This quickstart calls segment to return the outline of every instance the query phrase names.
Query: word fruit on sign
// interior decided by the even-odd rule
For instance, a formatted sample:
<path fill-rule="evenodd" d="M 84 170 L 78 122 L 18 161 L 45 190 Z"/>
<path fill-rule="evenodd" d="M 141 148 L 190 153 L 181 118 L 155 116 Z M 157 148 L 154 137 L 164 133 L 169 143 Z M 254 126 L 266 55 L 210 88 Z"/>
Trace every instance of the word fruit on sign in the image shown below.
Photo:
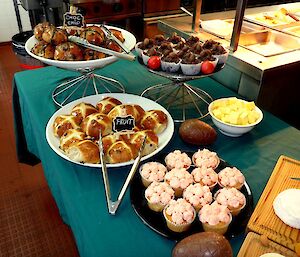
<path fill-rule="evenodd" d="M 127 116 L 119 116 L 115 118 L 114 117 L 113 124 L 113 131 L 117 132 L 126 131 L 132 131 L 135 126 L 135 120 L 133 116 L 129 115 Z"/>

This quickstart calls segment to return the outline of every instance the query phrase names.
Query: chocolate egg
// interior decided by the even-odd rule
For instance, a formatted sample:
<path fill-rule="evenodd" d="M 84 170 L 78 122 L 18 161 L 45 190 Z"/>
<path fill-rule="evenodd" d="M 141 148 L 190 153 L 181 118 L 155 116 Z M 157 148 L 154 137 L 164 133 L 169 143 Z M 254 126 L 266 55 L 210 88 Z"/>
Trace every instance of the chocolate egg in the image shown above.
<path fill-rule="evenodd" d="M 228 257 L 233 257 L 232 249 L 227 239 L 223 236 L 217 233 L 213 232 L 200 232 L 187 237 L 177 243 L 172 252 L 172 257 Z"/>
<path fill-rule="evenodd" d="M 217 133 L 214 128 L 213 128 L 208 124 L 199 120 L 195 119 L 188 119 L 182 123 L 179 129 L 179 134 L 182 139 L 184 142 L 196 145 L 207 145 L 211 144 L 215 141 L 217 137 Z"/>

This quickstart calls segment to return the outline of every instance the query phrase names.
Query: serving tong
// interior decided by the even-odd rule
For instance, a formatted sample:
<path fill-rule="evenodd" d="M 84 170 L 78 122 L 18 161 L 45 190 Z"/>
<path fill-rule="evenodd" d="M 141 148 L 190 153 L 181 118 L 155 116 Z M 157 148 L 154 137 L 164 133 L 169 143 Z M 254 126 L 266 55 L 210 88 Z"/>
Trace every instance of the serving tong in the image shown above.
<path fill-rule="evenodd" d="M 298 181 L 300 181 L 300 178 L 298 177 L 290 177 L 290 179 Z"/>
<path fill-rule="evenodd" d="M 101 28 L 105 31 L 106 35 L 107 38 L 114 41 L 114 42 L 118 44 L 125 53 L 130 54 L 130 50 L 125 46 L 123 44 L 118 38 L 114 36 L 114 35 L 105 25 L 101 24 L 100 27 Z"/>
<path fill-rule="evenodd" d="M 130 182 L 135 174 L 141 159 L 143 150 L 144 150 L 146 139 L 146 135 L 144 138 L 140 147 L 138 154 L 124 183 L 121 189 L 117 199 L 116 201 L 112 201 L 111 196 L 110 185 L 107 170 L 106 161 L 105 161 L 103 148 L 101 131 L 100 129 L 99 138 L 99 147 L 100 155 L 101 167 L 103 178 L 105 189 L 106 198 L 108 210 L 108 212 L 114 216 L 123 198 L 128 187 Z"/>
<path fill-rule="evenodd" d="M 106 48 L 94 45 L 88 42 L 87 40 L 80 37 L 74 36 L 70 36 L 68 37 L 69 41 L 70 41 L 87 48 L 104 53 L 106 54 L 115 56 L 119 58 L 125 59 L 130 61 L 134 61 L 135 60 L 135 56 L 132 54 L 124 53 L 120 53 Z"/>

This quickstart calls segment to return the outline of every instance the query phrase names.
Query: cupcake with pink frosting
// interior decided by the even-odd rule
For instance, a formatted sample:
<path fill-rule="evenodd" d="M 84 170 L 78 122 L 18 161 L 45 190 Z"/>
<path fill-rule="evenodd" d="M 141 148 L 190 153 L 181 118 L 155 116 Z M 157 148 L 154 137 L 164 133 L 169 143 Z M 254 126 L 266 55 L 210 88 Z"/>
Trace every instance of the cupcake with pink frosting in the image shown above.
<path fill-rule="evenodd" d="M 228 227 L 232 220 L 232 216 L 229 210 L 226 206 L 219 204 L 216 201 L 212 203 L 213 204 L 203 206 L 203 207 L 199 212 L 199 218 L 202 224 L 204 231 L 216 232 L 217 233 L 221 234 L 225 234 L 228 228 Z"/>
<path fill-rule="evenodd" d="M 183 194 L 183 198 L 193 205 L 192 206 L 195 208 L 195 209 L 197 212 L 204 206 L 211 203 L 213 199 L 212 196 L 212 194 L 208 186 L 202 186 L 201 184 L 197 183 L 196 184 L 192 184 L 187 187 L 184 191 Z"/>
<path fill-rule="evenodd" d="M 245 179 L 244 175 L 242 174 L 240 170 L 239 170 L 235 167 L 227 167 L 225 168 L 219 172 L 218 177 L 218 184 L 222 187 L 228 187 L 232 188 L 233 187 L 239 190 L 240 190 L 243 185 L 244 185 Z"/>
<path fill-rule="evenodd" d="M 170 170 L 174 168 L 184 168 L 188 169 L 192 163 L 190 158 L 186 153 L 182 152 L 179 150 L 175 150 L 167 155 L 165 158 L 165 162 L 167 166 Z"/>
<path fill-rule="evenodd" d="M 235 216 L 239 214 L 241 210 L 245 207 L 246 203 L 246 199 L 243 193 L 242 193 L 238 190 L 235 188 L 222 188 L 216 192 L 215 197 L 216 202 L 217 202 L 222 205 L 227 206 L 233 216 Z"/>
<path fill-rule="evenodd" d="M 174 189 L 176 198 L 177 197 L 181 197 L 184 189 L 185 189 L 191 184 L 194 182 L 193 177 L 185 168 L 175 168 L 170 171 L 166 173 L 164 180 Z"/>
<path fill-rule="evenodd" d="M 207 149 L 202 149 L 204 150 L 199 150 L 195 153 L 193 154 L 192 159 L 193 163 L 198 167 L 204 167 L 209 168 L 216 169 L 220 162 L 220 160 L 217 154 L 217 153 L 210 151 Z"/>
<path fill-rule="evenodd" d="M 169 229 L 175 232 L 182 232 L 188 230 L 193 221 L 195 220 L 196 214 L 195 210 L 191 204 L 184 199 L 180 198 L 176 200 L 171 200 L 168 205 L 164 208 L 163 214 L 166 221 Z"/>
<path fill-rule="evenodd" d="M 152 182 L 149 187 L 145 190 L 145 197 L 147 201 L 148 205 L 150 209 L 157 212 L 161 212 L 168 203 L 173 199 L 174 199 L 174 190 L 165 182 Z"/>
<path fill-rule="evenodd" d="M 146 163 L 141 166 L 139 171 L 141 176 L 142 182 L 145 187 L 148 187 L 152 182 L 157 181 L 155 182 L 160 182 L 164 180 L 164 177 L 167 171 L 167 168 L 162 164 L 158 162 L 150 162 Z"/>
<path fill-rule="evenodd" d="M 195 182 L 199 183 L 204 186 L 207 186 L 212 190 L 214 187 L 218 182 L 218 174 L 211 168 L 202 167 L 200 168 L 198 167 L 193 170 L 191 174 L 192 174 Z"/>

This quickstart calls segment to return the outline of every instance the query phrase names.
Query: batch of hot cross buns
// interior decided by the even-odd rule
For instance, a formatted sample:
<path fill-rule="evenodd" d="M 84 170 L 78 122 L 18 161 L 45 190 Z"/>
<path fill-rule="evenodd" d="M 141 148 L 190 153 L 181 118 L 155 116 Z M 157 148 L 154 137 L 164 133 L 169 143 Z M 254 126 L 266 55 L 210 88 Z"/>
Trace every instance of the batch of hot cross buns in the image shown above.
<path fill-rule="evenodd" d="M 70 114 L 60 115 L 55 118 L 53 125 L 53 129 L 54 135 L 60 138 L 60 149 L 73 161 L 84 163 L 100 163 L 98 140 L 100 131 L 102 136 L 102 141 L 106 162 L 111 163 L 120 163 L 129 161 L 136 158 L 143 141 L 146 135 L 146 141 L 142 156 L 149 154 L 157 149 L 159 142 L 159 134 L 165 130 L 168 124 L 168 117 L 162 110 L 149 110 L 145 111 L 139 104 L 124 104 L 116 98 L 110 97 L 106 97 L 98 101 L 95 107 L 89 103 L 80 103 L 74 106 Z M 130 131 L 120 132 L 114 130 L 114 120 L 119 117 L 130 117 L 134 119 L 135 125 Z"/>
<path fill-rule="evenodd" d="M 68 41 L 68 36 L 73 35 L 86 39 L 89 43 L 107 48 L 114 51 L 122 52 L 120 46 L 113 41 L 108 39 L 102 29 L 98 26 L 91 25 L 84 28 L 71 29 L 63 28 L 58 28 L 46 22 L 35 25 L 34 32 L 34 36 L 38 41 L 31 50 L 31 52 L 40 57 L 62 61 L 84 61 L 100 59 L 107 57 L 104 53 L 85 48 L 80 46 L 75 43 Z M 110 29 L 114 36 L 122 42 L 126 41 L 121 31 L 114 29 Z"/>

